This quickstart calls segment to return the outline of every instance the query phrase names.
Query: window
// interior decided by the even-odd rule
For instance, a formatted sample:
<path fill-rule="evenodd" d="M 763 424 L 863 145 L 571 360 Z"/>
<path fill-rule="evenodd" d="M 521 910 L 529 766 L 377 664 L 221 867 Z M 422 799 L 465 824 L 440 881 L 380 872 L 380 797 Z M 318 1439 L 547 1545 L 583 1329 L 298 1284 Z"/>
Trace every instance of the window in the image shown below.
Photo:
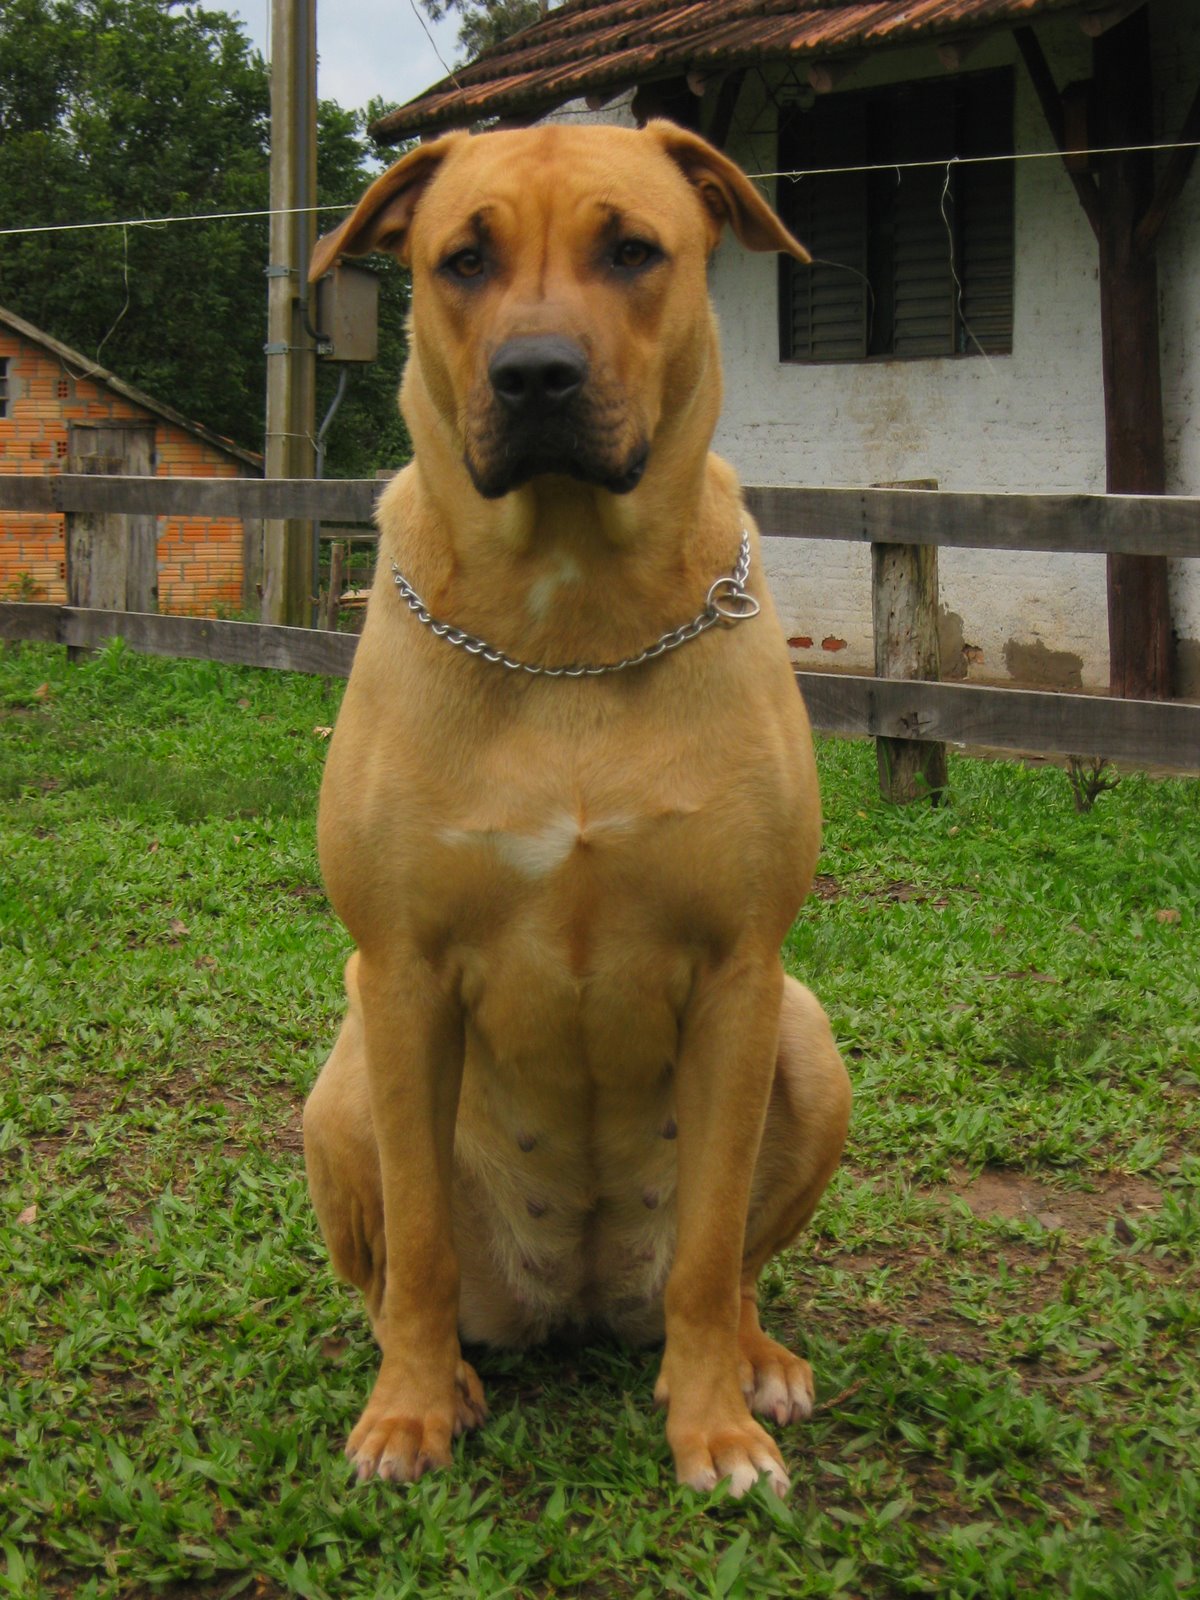
<path fill-rule="evenodd" d="M 9 359 L 0 357 L 0 419 L 8 418 L 10 413 Z"/>
<path fill-rule="evenodd" d="M 1013 82 L 1011 71 L 999 71 L 820 98 L 808 109 L 788 108 L 780 114 L 779 157 L 780 171 L 817 171 L 816 177 L 779 181 L 779 209 L 785 221 L 816 259 L 812 268 L 781 257 L 780 352 L 783 361 L 820 362 L 859 361 L 874 357 L 922 357 L 1007 353 L 1012 349 L 1013 255 L 1013 175 L 1010 161 L 946 166 L 949 159 L 1012 154 Z"/>

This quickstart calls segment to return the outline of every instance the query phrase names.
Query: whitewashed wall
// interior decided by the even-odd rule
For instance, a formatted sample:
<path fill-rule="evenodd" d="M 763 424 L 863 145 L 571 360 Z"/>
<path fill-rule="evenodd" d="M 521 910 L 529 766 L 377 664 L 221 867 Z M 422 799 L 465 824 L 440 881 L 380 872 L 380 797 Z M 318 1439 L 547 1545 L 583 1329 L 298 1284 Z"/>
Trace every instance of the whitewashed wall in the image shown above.
<path fill-rule="evenodd" d="M 725 351 L 726 399 L 716 443 L 747 481 L 822 486 L 933 477 L 947 490 L 1101 491 L 1106 481 L 1096 242 L 1060 160 L 1021 161 L 1017 167 L 1014 349 L 1011 356 L 812 366 L 779 363 L 775 258 L 748 255 L 728 239 L 713 260 L 712 284 Z M 1108 680 L 1104 558 L 946 551 L 941 556 L 944 670 L 981 680 L 1037 682 L 1103 688 Z M 771 539 L 767 561 L 788 636 L 813 642 L 795 649 L 797 664 L 872 670 L 868 552 L 863 548 Z M 1161 238 L 1162 323 L 1169 490 L 1200 495 L 1200 172 L 1198 166 Z M 1176 134 L 1200 74 L 1200 15 L 1191 0 L 1155 7 L 1164 135 Z M 1172 596 L 1187 689 L 1200 695 L 1200 562 L 1177 562 L 1172 572 Z M 729 150 L 751 173 L 775 170 L 770 108 L 753 105 L 749 89 L 739 106 Z M 931 47 L 875 58 L 838 86 L 846 90 L 943 73 Z M 1038 29 L 1060 84 L 1090 75 L 1090 45 L 1073 20 Z M 1052 142 L 1027 75 L 1017 61 L 1016 147 L 1022 152 L 1047 150 Z M 1001 37 L 970 58 L 971 70 L 1016 62 L 1015 46 Z"/>

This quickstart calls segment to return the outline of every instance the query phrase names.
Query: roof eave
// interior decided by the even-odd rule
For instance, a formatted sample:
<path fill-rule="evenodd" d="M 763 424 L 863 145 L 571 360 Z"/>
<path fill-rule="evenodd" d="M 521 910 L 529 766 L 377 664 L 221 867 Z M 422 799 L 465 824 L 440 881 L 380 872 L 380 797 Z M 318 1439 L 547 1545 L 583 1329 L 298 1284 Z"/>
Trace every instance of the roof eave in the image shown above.
<path fill-rule="evenodd" d="M 673 41 L 670 47 L 617 50 L 596 61 L 550 61 L 507 76 L 517 81 L 509 90 L 504 79 L 486 76 L 489 63 L 514 55 L 519 41 L 532 48 L 541 32 L 552 32 L 558 11 L 486 52 L 375 123 L 369 131 L 380 143 L 391 144 L 493 119 L 538 118 L 568 101 L 590 95 L 603 96 L 694 70 L 710 74 L 767 62 L 791 62 L 893 50 L 971 33 L 1001 31 L 1045 13 L 1087 10 L 1088 0 L 1018 0 L 1000 16 L 971 16 L 952 3 L 935 6 L 927 17 L 915 23 L 893 16 L 879 38 L 840 45 L 834 31 L 814 41 L 806 39 L 793 47 L 764 49 L 757 41 L 740 48 L 732 41 L 714 47 L 704 41 L 725 28 L 702 29 L 690 40 Z M 839 9 L 810 0 L 808 6 L 796 5 L 796 12 Z"/>

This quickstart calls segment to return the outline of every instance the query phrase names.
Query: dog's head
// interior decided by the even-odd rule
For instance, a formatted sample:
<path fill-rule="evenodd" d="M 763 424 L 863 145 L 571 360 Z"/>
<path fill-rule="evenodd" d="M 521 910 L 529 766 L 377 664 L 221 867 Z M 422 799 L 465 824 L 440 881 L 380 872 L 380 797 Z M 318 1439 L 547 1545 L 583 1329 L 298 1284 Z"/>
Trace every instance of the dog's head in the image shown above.
<path fill-rule="evenodd" d="M 706 262 L 726 223 L 749 249 L 782 251 L 809 260 L 741 170 L 704 140 L 668 122 L 653 122 L 644 130 L 554 125 L 471 137 L 460 132 L 417 147 L 376 181 L 339 229 L 318 242 L 310 275 L 318 277 L 340 256 L 387 250 L 412 267 L 414 315 L 410 363 L 402 397 L 417 449 L 428 424 L 447 431 L 479 494 L 494 499 L 543 474 L 566 475 L 622 495 L 635 488 L 664 438 L 697 410 L 710 436 L 720 402 L 719 365 L 705 279 Z"/>

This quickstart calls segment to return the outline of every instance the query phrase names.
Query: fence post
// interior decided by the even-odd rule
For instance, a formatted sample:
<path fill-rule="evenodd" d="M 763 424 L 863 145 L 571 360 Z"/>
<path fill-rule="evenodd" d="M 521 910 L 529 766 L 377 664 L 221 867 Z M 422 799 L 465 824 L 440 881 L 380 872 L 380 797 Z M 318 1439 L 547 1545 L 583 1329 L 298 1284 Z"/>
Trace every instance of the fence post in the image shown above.
<path fill-rule="evenodd" d="M 325 611 L 321 624 L 326 630 L 337 631 L 344 580 L 347 544 L 342 540 L 333 540 L 330 546 L 330 566 Z"/>
<path fill-rule="evenodd" d="M 244 517 L 242 521 L 243 534 L 242 541 L 243 574 L 242 581 L 242 610 L 248 616 L 258 616 L 261 610 L 264 579 L 263 557 L 264 537 L 264 520 L 260 517 Z"/>
<path fill-rule="evenodd" d="M 157 611 L 157 518 L 151 514 L 67 513 L 65 545 L 67 602 L 70 606 L 144 613 Z M 111 420 L 96 424 L 69 423 L 67 471 L 80 474 L 153 476 L 155 469 L 155 425 Z M 70 652 L 73 660 L 81 652 Z"/>
<path fill-rule="evenodd" d="M 937 625 L 938 603 L 938 546 L 872 543 L 872 601 L 876 676 L 939 681 L 940 657 Z M 936 741 L 880 737 L 875 740 L 880 787 L 883 798 L 901 804 L 925 797 L 937 804 L 947 784 L 946 744 Z M 879 488 L 937 490 L 937 480 L 927 479 L 874 485 Z"/>

